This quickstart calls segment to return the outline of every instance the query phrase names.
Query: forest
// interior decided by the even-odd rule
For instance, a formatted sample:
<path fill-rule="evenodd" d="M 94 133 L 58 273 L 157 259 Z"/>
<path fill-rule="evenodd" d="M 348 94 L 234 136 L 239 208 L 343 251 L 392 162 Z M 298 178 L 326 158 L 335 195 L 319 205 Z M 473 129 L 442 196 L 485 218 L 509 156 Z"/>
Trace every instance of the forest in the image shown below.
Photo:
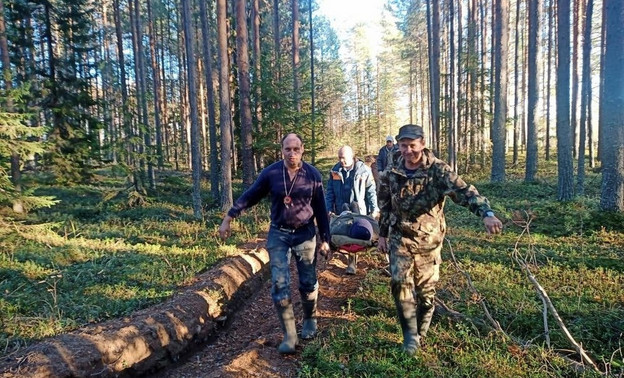
<path fill-rule="evenodd" d="M 268 225 L 267 208 L 245 215 L 237 225 L 238 236 L 224 245 L 215 234 L 221 217 L 265 167 L 281 158 L 280 141 L 285 134 L 296 131 L 305 141 L 304 159 L 320 169 L 325 178 L 340 146 L 350 144 L 359 159 L 372 156 L 406 123 L 424 126 L 427 146 L 461 175 L 478 183 L 506 222 L 507 234 L 491 248 L 475 234 L 473 222 L 451 209 L 455 253 L 480 281 L 481 289 L 499 307 L 496 314 L 513 341 L 541 338 L 540 327 L 527 319 L 511 319 L 520 309 L 540 313 L 541 300 L 526 306 L 523 297 L 534 295 L 528 286 L 513 293 L 506 305 L 498 291 L 518 283 L 523 266 L 537 265 L 554 296 L 565 303 L 563 312 L 598 360 L 570 356 L 591 368 L 580 372 L 559 360 L 542 373 L 539 352 L 530 350 L 527 365 L 510 363 L 507 370 L 483 370 L 482 374 L 508 376 L 528 371 L 545 376 L 623 373 L 624 277 L 622 234 L 624 230 L 624 2 L 620 0 L 387 0 L 375 26 L 359 21 L 343 34 L 322 11 L 319 0 L 0 0 L 0 279 L 0 342 L 5 357 L 42 339 L 74 330 L 85 324 L 116 318 L 164 301 L 196 275 L 226 257 Z M 335 363 L 349 346 L 319 343 L 310 346 L 322 360 L 307 359 L 299 373 L 316 376 L 339 374 Z M 425 370 L 429 375 L 467 375 L 484 361 L 470 358 L 456 370 Z M 471 314 L 479 309 L 455 287 L 446 299 Z M 356 298 L 356 314 L 366 317 L 372 302 L 382 307 L 387 299 Z M 382 373 L 386 355 L 369 357 L 383 361 L 373 367 L 347 364 L 361 375 Z M 506 251 L 516 251 L 524 244 L 531 255 L 514 270 L 504 265 L 516 262 Z M 512 278 L 505 284 L 489 282 L 499 268 Z M 372 275 L 363 284 L 375 294 L 382 278 Z M 503 355 L 507 346 L 498 339 L 478 350 L 493 348 Z M 336 343 L 348 343 L 354 333 L 341 328 Z M 461 332 L 477 339 L 471 327 L 462 324 Z M 373 44 L 373 29 L 381 31 L 381 43 Z M 577 273 L 588 287 L 570 281 Z M 102 296 L 111 298 L 110 304 L 97 303 Z M 547 351 L 553 352 L 546 332 Z M 596 313 L 603 321 L 589 320 Z"/>

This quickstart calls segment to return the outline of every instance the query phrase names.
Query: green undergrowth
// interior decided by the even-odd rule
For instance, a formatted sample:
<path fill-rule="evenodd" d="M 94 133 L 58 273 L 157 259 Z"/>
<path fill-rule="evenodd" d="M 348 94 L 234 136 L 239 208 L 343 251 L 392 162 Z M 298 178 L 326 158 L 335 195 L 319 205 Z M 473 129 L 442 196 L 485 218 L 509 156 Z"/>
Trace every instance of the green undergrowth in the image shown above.
<path fill-rule="evenodd" d="M 246 241 L 268 226 L 268 206 L 264 203 L 234 221 L 232 237 L 224 243 L 219 239 L 217 230 L 223 216 L 223 212 L 210 209 L 209 188 L 202 188 L 205 216 L 202 222 L 193 218 L 190 175 L 167 175 L 159 177 L 157 191 L 142 194 L 127 188 L 123 179 L 106 172 L 100 172 L 99 185 L 63 187 L 40 184 L 45 180 L 30 178 L 32 184 L 38 182 L 37 194 L 55 196 L 59 203 L 52 207 L 17 217 L 7 212 L 0 214 L 0 347 L 0 355 L 5 355 L 42 338 L 69 331 L 89 323 L 126 316 L 135 311 L 165 301 L 179 288 L 190 282 L 225 256 L 240 253 L 235 246 Z"/>
<path fill-rule="evenodd" d="M 524 183 L 521 175 L 511 169 L 507 183 L 487 183 L 484 177 L 464 177 L 486 195 L 505 226 L 503 235 L 487 236 L 480 220 L 464 208 L 447 200 L 446 215 L 449 230 L 444 247 L 440 281 L 437 287 L 438 297 L 448 308 L 460 314 L 454 317 L 447 310 L 436 313 L 424 346 L 413 358 L 401 352 L 402 336 L 389 286 L 390 278 L 373 269 L 368 272 L 360 291 L 346 303 L 356 320 L 349 322 L 336 321 L 321 331 L 320 336 L 305 346 L 300 377 L 539 377 L 600 376 L 589 367 L 579 368 L 570 360 L 579 361 L 579 357 L 550 311 L 547 318 L 550 347 L 547 343 L 543 318 L 544 305 L 534 286 L 514 258 L 516 256 L 527 265 L 547 294 L 569 332 L 604 373 L 615 376 L 624 375 L 624 215 L 599 211 L 600 175 L 588 173 L 584 194 L 567 203 L 557 202 L 557 179 L 549 176 L 531 184 Z M 485 314 L 483 303 L 504 332 L 495 332 Z M 539 173 L 546 175 L 553 172 L 543 168 Z M 466 275 L 470 277 L 474 290 L 470 288 Z"/>

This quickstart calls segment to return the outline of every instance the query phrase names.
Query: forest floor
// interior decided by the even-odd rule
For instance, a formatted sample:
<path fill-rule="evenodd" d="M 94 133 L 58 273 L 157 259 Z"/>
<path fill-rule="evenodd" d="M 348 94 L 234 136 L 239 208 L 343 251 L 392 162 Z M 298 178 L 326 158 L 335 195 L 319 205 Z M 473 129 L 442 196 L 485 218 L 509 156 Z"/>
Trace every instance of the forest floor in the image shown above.
<path fill-rule="evenodd" d="M 270 292 L 271 284 L 269 280 L 258 292 L 239 308 L 228 326 L 224 327 L 214 339 L 184 356 L 176 363 L 157 373 L 149 376 L 160 378 L 176 377 L 296 377 L 301 364 L 301 353 L 306 341 L 301 339 L 296 354 L 283 356 L 278 353 L 277 348 L 282 339 L 282 334 Z M 384 269 L 380 264 L 381 259 L 374 259 L 365 254 L 359 257 L 357 275 L 347 275 L 345 271 L 347 257 L 340 253 L 334 253 L 333 258 L 328 261 L 319 256 L 317 268 L 319 284 L 318 327 L 320 333 L 331 323 L 353 320 L 354 314 L 346 310 L 347 300 L 361 289 L 360 283 L 370 269 Z M 291 293 L 296 315 L 298 333 L 301 329 L 302 314 L 297 275 L 295 263 L 291 263 Z M 261 247 L 266 242 L 262 239 L 258 239 L 258 245 L 246 244 L 243 249 Z"/>

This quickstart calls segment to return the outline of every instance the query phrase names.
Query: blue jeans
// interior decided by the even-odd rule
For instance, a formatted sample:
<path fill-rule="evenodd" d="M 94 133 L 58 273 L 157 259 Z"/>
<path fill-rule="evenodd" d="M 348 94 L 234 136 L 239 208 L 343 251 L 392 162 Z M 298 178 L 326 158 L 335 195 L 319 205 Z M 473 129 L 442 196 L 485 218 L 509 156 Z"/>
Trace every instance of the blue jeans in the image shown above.
<path fill-rule="evenodd" d="M 318 289 L 318 283 L 316 273 L 316 231 L 313 223 L 308 226 L 302 227 L 294 232 L 282 231 L 271 225 L 267 239 L 267 249 L 269 254 L 270 262 L 272 286 L 271 291 L 272 298 L 275 303 L 290 299 L 290 261 L 291 255 L 295 255 L 299 279 L 299 289 L 302 294 L 310 293 Z"/>

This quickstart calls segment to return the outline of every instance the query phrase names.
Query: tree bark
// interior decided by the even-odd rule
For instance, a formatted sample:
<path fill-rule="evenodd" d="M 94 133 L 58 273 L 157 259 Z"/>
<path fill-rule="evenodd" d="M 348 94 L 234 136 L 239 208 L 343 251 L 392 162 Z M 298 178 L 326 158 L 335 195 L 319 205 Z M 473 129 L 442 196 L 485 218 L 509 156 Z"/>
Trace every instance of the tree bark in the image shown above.
<path fill-rule="evenodd" d="M 248 30 L 246 20 L 246 0 L 236 0 L 236 36 L 238 75 L 239 93 L 239 99 L 241 130 L 242 165 L 243 173 L 243 188 L 246 189 L 252 185 L 254 180 L 254 165 L 252 135 L 251 94 L 248 43 Z"/>
<path fill-rule="evenodd" d="M 624 3 L 620 0 L 604 0 L 606 31 L 604 66 L 604 97 L 600 99 L 604 102 L 603 123 L 605 140 L 602 145 L 604 149 L 602 156 L 603 170 L 602 189 L 600 205 L 603 210 L 624 212 L 624 76 L 621 71 L 624 66 Z"/>
<path fill-rule="evenodd" d="M 588 116 L 591 105 L 591 96 L 590 98 L 591 84 L 590 60 L 591 52 L 591 37 L 593 6 L 593 0 L 588 0 L 586 8 L 583 41 L 583 60 L 581 86 L 581 107 L 578 151 L 577 180 L 577 192 L 580 196 L 584 194 L 585 175 L 585 156 L 587 129 L 592 130 L 588 125 Z"/>
<path fill-rule="evenodd" d="M 225 0 L 217 0 L 217 32 L 218 46 L 219 68 L 220 119 L 221 139 L 221 177 L 222 181 L 221 204 L 221 209 L 227 212 L 233 203 L 232 192 L 232 150 L 231 146 L 232 140 L 232 132 L 230 102 L 229 73 L 229 68 L 227 38 L 227 5 Z"/>
<path fill-rule="evenodd" d="M 201 183 L 201 175 L 202 171 L 200 141 L 201 137 L 198 118 L 197 89 L 194 44 L 195 39 L 192 33 L 191 24 L 191 19 L 190 0 L 182 0 L 182 15 L 185 45 L 185 49 L 187 58 L 186 62 L 188 89 L 188 99 L 190 110 L 191 132 L 191 151 L 193 190 L 192 196 L 194 217 L 200 221 L 202 218 Z"/>
<path fill-rule="evenodd" d="M 299 17 L 299 4 L 298 0 L 291 0 L 292 10 L 292 54 L 293 76 L 293 98 L 295 111 L 300 114 L 301 110 L 301 106 L 299 94 L 300 89 L 299 78 L 300 55 L 299 54 L 299 28 L 300 24 Z"/>
<path fill-rule="evenodd" d="M 492 157 L 491 181 L 496 182 L 501 182 L 505 181 L 505 156 L 506 134 L 507 94 L 507 76 L 508 32 L 508 0 L 495 0 L 495 39 L 494 58 L 495 62 L 494 71 L 495 78 L 494 97 L 495 106 L 492 139 L 493 150 Z"/>
<path fill-rule="evenodd" d="M 539 78 L 538 67 L 539 55 L 538 51 L 539 41 L 539 37 L 538 32 L 540 28 L 540 14 L 541 2 L 538 0 L 528 0 L 529 35 L 528 48 L 528 86 L 527 137 L 527 148 L 525 174 L 525 181 L 528 182 L 534 181 L 537 172 L 538 160 L 538 123 L 536 119 L 539 95 L 538 76 Z"/>
<path fill-rule="evenodd" d="M 254 112 L 256 123 L 256 129 L 257 135 L 263 135 L 263 108 L 262 104 L 263 100 L 262 93 L 261 50 L 260 19 L 260 15 L 259 0 L 252 0 L 251 14 L 252 26 L 252 43 L 253 69 L 254 75 L 253 86 L 255 99 L 254 104 Z M 258 149 L 255 154 L 257 171 L 261 171 L 265 166 L 264 158 L 264 154 L 262 150 Z"/>
<path fill-rule="evenodd" d="M 210 172 L 211 196 L 216 202 L 220 197 L 220 177 L 218 153 L 215 104 L 215 98 L 212 74 L 213 70 L 212 63 L 212 51 L 209 22 L 210 17 L 207 10 L 205 1 L 200 1 L 200 16 L 203 39 L 202 38 L 203 59 L 205 70 L 205 78 L 207 94 L 206 99 L 206 106 L 208 110 L 210 154 Z"/>
<path fill-rule="evenodd" d="M 514 69 L 514 86 L 513 129 L 513 151 L 512 164 L 515 166 L 518 162 L 519 137 L 520 133 L 518 123 L 518 114 L 520 91 L 519 81 L 520 77 L 519 70 L 519 63 L 522 58 L 522 55 L 520 51 L 520 16 L 520 8 L 521 0 L 516 0 L 516 5 L 515 36 L 515 46 Z"/>
<path fill-rule="evenodd" d="M 546 161 L 550 161 L 550 150 L 551 128 L 550 124 L 551 118 L 551 89 L 552 67 L 552 47 L 554 15 L 553 12 L 553 0 L 548 0 L 548 38 L 547 49 L 548 53 L 547 62 L 547 81 L 545 97 L 546 95 L 546 118 L 545 157 Z"/>
<path fill-rule="evenodd" d="M 153 24 L 154 23 L 152 11 L 152 0 L 147 0 L 148 28 L 150 51 L 152 74 L 154 112 L 154 116 L 156 140 L 156 156 L 159 169 L 163 169 L 164 167 L 162 140 L 162 124 L 161 120 L 162 108 L 162 104 L 160 96 L 161 86 L 160 68 L 159 65 L 156 47 L 156 37 Z"/>
<path fill-rule="evenodd" d="M 557 0 L 557 23 L 558 27 L 557 36 L 557 65 L 556 88 L 557 94 L 556 98 L 557 108 L 557 148 L 558 170 L 558 199 L 561 201 L 570 201 L 574 196 L 573 167 L 571 140 L 572 141 L 570 121 L 570 0 Z"/>
<path fill-rule="evenodd" d="M 312 7 L 312 0 L 309 0 L 308 7 L 309 5 L 309 29 L 310 51 L 310 71 L 311 107 L 311 143 L 313 147 L 311 157 L 311 163 L 315 165 L 316 157 L 316 128 L 315 111 L 316 113 L 315 104 L 315 72 L 314 63 L 315 59 L 314 54 L 314 31 L 312 19 L 313 12 Z"/>

